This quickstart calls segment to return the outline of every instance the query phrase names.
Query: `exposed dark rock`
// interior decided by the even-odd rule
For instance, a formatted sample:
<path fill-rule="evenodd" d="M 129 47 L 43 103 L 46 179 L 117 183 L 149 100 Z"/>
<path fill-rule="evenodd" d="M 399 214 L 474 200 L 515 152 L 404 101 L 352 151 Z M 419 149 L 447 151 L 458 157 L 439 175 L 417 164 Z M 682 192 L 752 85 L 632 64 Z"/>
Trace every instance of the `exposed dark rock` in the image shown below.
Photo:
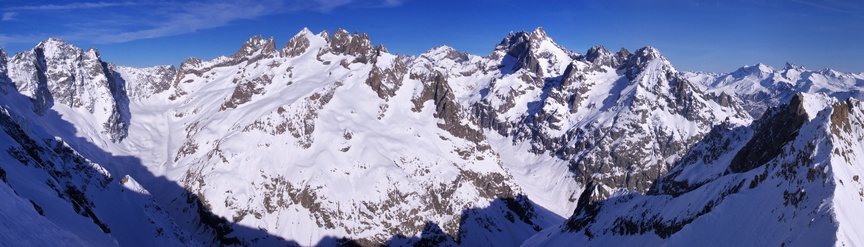
<path fill-rule="evenodd" d="M 272 83 L 272 77 L 265 75 L 250 80 L 244 79 L 235 79 L 234 82 L 237 85 L 230 98 L 223 103 L 220 107 L 220 112 L 230 108 L 237 108 L 238 106 L 250 101 L 253 95 L 262 95 L 265 91 L 263 87 Z"/>
<path fill-rule="evenodd" d="M 539 51 L 540 45 L 545 41 L 550 39 L 541 26 L 530 33 L 522 31 L 515 33 L 511 33 L 497 45 L 496 50 L 504 51 L 506 55 L 516 59 L 516 64 L 512 67 L 510 71 L 503 71 L 506 73 L 511 73 L 523 69 L 533 73 L 541 78 L 547 76 L 544 73 L 540 63 L 540 58 L 548 58 L 554 55 Z M 567 52 L 567 50 L 555 44 L 558 49 Z M 575 56 L 575 54 L 568 54 L 571 56 Z"/>
<path fill-rule="evenodd" d="M 295 57 L 307 52 L 310 45 L 310 40 L 305 35 L 311 35 L 311 32 L 307 29 L 303 28 L 300 32 L 290 39 L 286 46 L 281 49 L 280 55 L 284 57 Z"/>
<path fill-rule="evenodd" d="M 461 105 L 456 101 L 452 91 L 444 75 L 439 72 L 435 72 L 431 75 L 410 74 L 412 79 L 418 79 L 423 82 L 424 87 L 420 95 L 412 99 L 414 106 L 412 110 L 416 112 L 422 111 L 423 105 L 427 101 L 432 100 L 435 106 L 434 117 L 444 120 L 443 124 L 438 123 L 438 127 L 458 137 L 474 143 L 479 143 L 486 139 L 482 132 L 462 123 L 462 119 L 472 119 L 461 109 Z"/>
<path fill-rule="evenodd" d="M 330 51 L 338 55 L 344 54 L 345 55 L 352 55 L 356 59 L 352 62 L 365 63 L 370 62 L 376 57 L 380 50 L 374 48 L 367 34 L 357 34 L 359 33 L 350 34 L 346 31 L 342 29 L 338 29 L 333 35 L 332 38 L 329 42 Z"/>
<path fill-rule="evenodd" d="M 852 131 L 852 127 L 853 125 L 850 118 L 850 113 L 854 111 L 856 104 L 851 101 L 851 99 L 847 99 L 847 100 L 839 102 L 831 106 L 833 110 L 831 117 L 831 131 L 833 135 L 838 135 L 842 132 L 848 133 Z M 860 104 L 858 107 L 860 108 Z"/>
<path fill-rule="evenodd" d="M 769 110 L 763 117 L 754 123 L 754 135 L 748 142 L 735 156 L 730 165 L 730 170 L 736 173 L 745 172 L 751 170 L 764 164 L 778 156 L 781 152 L 785 144 L 795 139 L 801 126 L 808 121 L 808 117 L 803 107 L 804 96 L 798 93 L 789 103 Z"/>
<path fill-rule="evenodd" d="M 628 57 L 629 53 L 627 50 L 622 48 L 622 51 L 616 54 L 613 54 L 604 47 L 602 46 L 594 46 L 589 49 L 585 55 L 585 59 L 592 64 L 592 69 L 598 70 L 603 66 L 609 67 L 615 69 L 621 67 Z"/>
<path fill-rule="evenodd" d="M 646 46 L 636 50 L 631 56 L 629 56 L 625 65 L 627 77 L 632 80 L 636 78 L 645 68 L 649 62 L 655 59 L 661 59 L 664 61 L 666 60 L 655 47 Z M 623 48 L 621 53 L 620 51 L 619 54 L 622 54 L 626 52 Z"/>
<path fill-rule="evenodd" d="M 232 57 L 234 59 L 232 63 L 237 64 L 244 62 L 253 63 L 265 58 L 273 58 L 277 53 L 274 40 L 272 37 L 266 40 L 259 36 L 254 36 L 247 41 Z"/>
<path fill-rule="evenodd" d="M 408 64 L 410 58 L 400 56 L 394 60 L 390 67 L 384 68 L 380 68 L 376 62 L 373 66 L 365 83 L 370 86 L 377 94 L 379 98 L 386 100 L 394 96 L 396 92 L 402 84 L 402 82 L 408 70 L 407 62 Z"/>

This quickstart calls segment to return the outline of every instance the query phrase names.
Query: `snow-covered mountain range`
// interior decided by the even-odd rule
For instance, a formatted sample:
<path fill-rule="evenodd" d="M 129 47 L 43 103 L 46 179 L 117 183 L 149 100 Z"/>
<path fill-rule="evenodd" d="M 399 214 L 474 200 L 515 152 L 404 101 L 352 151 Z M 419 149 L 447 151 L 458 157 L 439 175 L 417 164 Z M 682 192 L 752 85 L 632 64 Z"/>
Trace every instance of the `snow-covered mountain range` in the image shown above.
<path fill-rule="evenodd" d="M 864 209 L 864 182 L 857 177 L 864 172 L 864 115 L 861 104 L 864 75 L 791 66 L 778 70 L 759 64 L 725 74 L 680 72 L 653 47 L 611 52 L 599 45 L 582 54 L 560 47 L 541 29 L 509 34 L 483 58 L 442 45 L 417 56 L 393 55 L 382 45 L 374 45 L 366 34 L 302 30 L 279 49 L 273 38 L 251 37 L 235 54 L 208 60 L 190 58 L 176 67 L 130 68 L 102 61 L 95 49 L 84 50 L 54 38 L 11 57 L 0 49 L 0 140 L 0 192 L 4 194 L 0 240 L 25 245 L 332 245 L 539 245 L 579 243 L 590 245 L 691 245 L 710 238 L 716 244 L 863 245 L 859 220 Z"/>

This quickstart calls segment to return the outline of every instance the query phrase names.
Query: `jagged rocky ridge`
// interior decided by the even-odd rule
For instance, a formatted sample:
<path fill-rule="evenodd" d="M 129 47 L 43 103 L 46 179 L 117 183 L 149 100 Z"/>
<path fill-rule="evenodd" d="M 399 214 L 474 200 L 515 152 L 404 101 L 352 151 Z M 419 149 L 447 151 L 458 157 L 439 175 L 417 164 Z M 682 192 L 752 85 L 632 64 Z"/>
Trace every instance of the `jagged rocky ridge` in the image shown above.
<path fill-rule="evenodd" d="M 150 191 L 180 232 L 203 245 L 277 243 L 295 245 L 354 243 L 365 244 L 514 245 L 573 214 L 603 204 L 607 197 L 623 193 L 656 193 L 667 172 L 677 170 L 693 156 L 723 126 L 746 126 L 751 120 L 756 98 L 745 97 L 745 91 L 709 85 L 718 75 L 679 72 L 653 47 L 613 53 L 598 45 L 582 55 L 559 46 L 540 28 L 530 32 L 510 33 L 486 58 L 464 53 L 441 46 L 415 57 L 390 55 L 383 45 L 374 46 L 367 35 L 340 30 L 316 34 L 304 29 L 278 50 L 273 38 L 252 37 L 234 55 L 205 60 L 191 58 L 176 67 L 130 68 L 99 62 L 103 77 L 93 69 L 99 54 L 93 49 L 85 52 L 59 40 L 49 40 L 2 63 L 0 81 L 16 87 L 3 91 L 6 98 L 20 95 L 29 102 L 13 110 L 33 112 L 36 124 L 112 174 L 128 174 Z M 856 88 L 860 75 L 835 73 L 831 83 Z M 49 57 L 52 65 L 39 66 L 39 49 L 72 51 Z M 44 119 L 68 121 L 72 128 L 57 128 Z M 745 86 L 747 81 L 733 76 L 724 83 Z M 46 104 L 55 98 L 64 98 L 63 104 Z M 91 123 L 109 123 L 103 129 Z M 742 164 L 740 170 L 758 165 Z M 770 153 L 777 149 L 753 149 Z M 135 157 L 135 162 L 117 157 Z"/>

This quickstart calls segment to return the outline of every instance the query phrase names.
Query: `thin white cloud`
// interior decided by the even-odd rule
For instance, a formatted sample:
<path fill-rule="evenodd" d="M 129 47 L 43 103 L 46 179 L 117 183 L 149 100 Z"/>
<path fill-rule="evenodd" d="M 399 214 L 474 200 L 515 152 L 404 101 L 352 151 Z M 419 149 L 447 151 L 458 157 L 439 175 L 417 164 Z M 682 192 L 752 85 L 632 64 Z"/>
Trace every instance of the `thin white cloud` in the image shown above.
<path fill-rule="evenodd" d="M 45 38 L 42 38 L 38 35 L 12 35 L 0 34 L 0 46 L 4 46 L 8 44 L 17 43 L 27 43 L 34 44 L 44 39 Z"/>
<path fill-rule="evenodd" d="M 281 9 L 281 1 L 236 1 L 238 2 L 206 3 L 194 2 L 165 8 L 156 14 L 156 18 L 163 21 L 155 23 L 151 23 L 148 27 L 134 31 L 115 33 L 106 33 L 96 36 L 95 43 L 119 43 L 142 39 L 155 38 L 176 35 L 193 32 L 200 30 L 224 26 L 233 21 L 245 19 L 252 19 L 276 13 Z"/>
<path fill-rule="evenodd" d="M 14 20 L 17 15 L 17 13 L 15 12 L 4 12 L 2 15 L 2 19 L 0 19 L 0 21 L 10 21 Z"/>
<path fill-rule="evenodd" d="M 394 7 L 399 6 L 403 4 L 403 1 L 401 0 L 385 0 L 382 6 L 387 7 Z"/>
<path fill-rule="evenodd" d="M 315 4 L 316 2 L 318 4 L 317 9 L 324 12 L 328 12 L 338 7 L 346 5 L 354 1 L 352 0 L 315 0 Z"/>
<path fill-rule="evenodd" d="M 11 11 L 33 11 L 56 10 L 64 10 L 87 9 L 91 9 L 111 7 L 122 6 L 127 6 L 136 5 L 136 3 L 128 2 L 122 3 L 100 2 L 79 2 L 77 3 L 72 3 L 60 5 L 50 4 L 45 5 L 41 5 L 21 6 L 4 8 L 4 10 Z"/>
<path fill-rule="evenodd" d="M 127 2 L 116 3 L 106 2 L 82 2 L 59 5 L 53 4 L 0 8 L 8 13 L 19 12 L 26 12 L 26 14 L 9 16 L 20 22 L 29 17 L 35 20 L 25 20 L 37 22 L 41 20 L 34 18 L 40 14 L 51 14 L 47 11 L 80 10 L 52 16 L 59 19 L 65 26 L 66 33 L 56 33 L 46 37 L 61 37 L 70 41 L 83 41 L 95 43 L 122 43 L 136 40 L 156 38 L 179 35 L 198 31 L 226 26 L 241 20 L 250 20 L 272 15 L 305 11 L 326 12 L 349 5 L 368 4 L 374 3 L 379 6 L 394 7 L 402 4 L 402 0 L 221 0 L 209 0 L 188 2 L 176 0 L 169 1 Z M 104 14 L 92 15 L 86 13 L 111 7 L 117 8 Z M 7 38 L 7 42 L 23 43 Z M 27 35 L 25 32 L 16 35 Z"/>
<path fill-rule="evenodd" d="M 849 14 L 858 16 L 862 16 L 862 11 L 864 11 L 864 6 L 860 3 L 855 3 L 856 1 L 847 2 L 839 1 L 818 1 L 796 0 L 789 0 L 793 2 L 825 10 L 837 13 L 845 14 Z"/>

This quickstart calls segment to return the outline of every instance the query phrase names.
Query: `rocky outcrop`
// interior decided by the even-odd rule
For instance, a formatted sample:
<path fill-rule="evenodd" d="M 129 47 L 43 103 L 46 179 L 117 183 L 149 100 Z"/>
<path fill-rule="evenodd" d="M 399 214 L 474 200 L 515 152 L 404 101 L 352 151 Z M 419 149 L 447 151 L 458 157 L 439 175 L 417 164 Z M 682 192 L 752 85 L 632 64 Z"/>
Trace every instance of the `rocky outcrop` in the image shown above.
<path fill-rule="evenodd" d="M 11 80 L 8 76 L 8 70 L 7 66 L 8 60 L 8 55 L 4 49 L 0 49 L 0 93 L 7 94 L 9 89 L 14 89 L 14 85 Z"/>
<path fill-rule="evenodd" d="M 426 102 L 431 100 L 435 106 L 434 116 L 439 119 L 443 120 L 444 123 L 439 123 L 438 127 L 450 133 L 455 136 L 473 143 L 479 143 L 486 139 L 482 132 L 472 127 L 475 123 L 468 125 L 462 122 L 465 119 L 473 119 L 462 110 L 462 106 L 456 101 L 452 90 L 446 80 L 443 74 L 436 72 L 430 75 L 420 74 L 410 74 L 411 79 L 420 80 L 424 86 L 420 94 L 412 99 L 414 106 L 411 111 L 419 112 L 423 110 L 423 106 Z"/>
<path fill-rule="evenodd" d="M 290 39 L 286 45 L 280 51 L 280 56 L 285 57 L 296 57 L 306 52 L 310 46 L 310 41 L 308 37 L 314 35 L 308 29 L 304 28 L 304 29 Z"/>
<path fill-rule="evenodd" d="M 357 34 L 359 33 L 350 34 L 343 29 L 338 29 L 328 41 L 329 43 L 329 52 L 338 55 L 349 55 L 354 56 L 354 60 L 351 62 L 365 63 L 372 62 L 375 58 L 382 50 L 387 51 L 381 45 L 377 48 L 373 46 L 367 34 Z"/>
<path fill-rule="evenodd" d="M 513 66 L 507 66 L 508 64 L 502 64 L 502 69 L 508 70 L 503 73 L 512 73 L 522 69 L 529 71 L 542 78 L 548 76 L 549 71 L 548 64 L 541 63 L 541 60 L 546 60 L 555 61 L 552 63 L 565 63 L 578 57 L 578 55 L 567 50 L 553 42 L 547 35 L 542 27 L 539 27 L 530 33 L 522 31 L 515 33 L 511 33 L 498 44 L 495 51 L 501 51 L 505 55 L 515 59 Z M 508 59 L 500 53 L 493 53 L 490 57 L 491 59 Z M 502 60 L 508 63 L 508 60 Z M 563 55 L 565 57 L 557 57 Z"/>
<path fill-rule="evenodd" d="M 268 39 L 264 39 L 260 36 L 256 36 L 249 39 L 232 57 L 233 59 L 232 64 L 238 64 L 244 62 L 251 64 L 265 58 L 272 58 L 278 54 L 276 49 L 274 40 L 272 37 Z"/>
<path fill-rule="evenodd" d="M 783 152 L 783 148 L 789 142 L 796 139 L 799 130 L 803 124 L 809 120 L 806 110 L 804 108 L 804 96 L 798 93 L 788 104 L 769 110 L 761 120 L 754 122 L 754 137 L 735 155 L 730 165 L 730 170 L 736 173 L 745 172 L 753 169 L 775 158 Z"/>
<path fill-rule="evenodd" d="M 622 66 L 629 58 L 630 54 L 628 50 L 622 47 L 619 52 L 614 54 L 609 51 L 603 46 L 594 46 L 589 49 L 585 55 L 585 59 L 592 64 L 592 69 L 602 69 L 605 67 L 616 69 Z"/>
<path fill-rule="evenodd" d="M 394 96 L 396 92 L 401 86 L 406 74 L 408 73 L 408 64 L 411 58 L 400 56 L 395 58 L 389 67 L 381 68 L 378 63 L 375 63 L 366 80 L 366 84 L 372 88 L 377 94 L 379 98 L 386 100 Z"/>

